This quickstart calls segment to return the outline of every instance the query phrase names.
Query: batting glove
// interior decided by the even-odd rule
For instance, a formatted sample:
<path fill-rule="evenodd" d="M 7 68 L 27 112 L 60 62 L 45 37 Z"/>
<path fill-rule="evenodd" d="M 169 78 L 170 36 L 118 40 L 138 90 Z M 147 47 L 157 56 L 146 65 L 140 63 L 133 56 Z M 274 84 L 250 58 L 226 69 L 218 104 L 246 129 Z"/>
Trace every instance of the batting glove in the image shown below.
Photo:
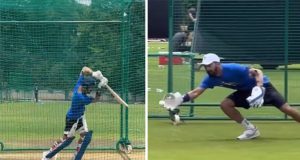
<path fill-rule="evenodd" d="M 109 80 L 105 77 L 102 77 L 102 78 L 99 84 L 98 83 L 98 88 L 100 88 L 107 85 L 108 81 Z"/>
<path fill-rule="evenodd" d="M 102 80 L 103 76 L 104 77 L 101 72 L 100 70 L 93 72 L 92 75 L 95 79 L 100 80 Z"/>

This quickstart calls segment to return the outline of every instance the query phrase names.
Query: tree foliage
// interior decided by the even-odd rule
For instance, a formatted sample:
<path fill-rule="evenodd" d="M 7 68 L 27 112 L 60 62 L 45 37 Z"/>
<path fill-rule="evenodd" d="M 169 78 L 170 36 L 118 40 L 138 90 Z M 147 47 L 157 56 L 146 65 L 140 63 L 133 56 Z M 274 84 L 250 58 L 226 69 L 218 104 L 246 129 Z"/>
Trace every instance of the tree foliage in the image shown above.
<path fill-rule="evenodd" d="M 94 69 L 100 69 L 109 80 L 112 87 L 120 87 L 122 55 L 122 32 L 124 31 L 122 27 L 122 19 L 124 8 L 122 0 L 103 0 L 91 1 L 90 5 L 78 3 L 81 0 L 47 0 L 43 1 L 37 0 L 16 0 L 6 1 L 0 0 L 0 80 L 9 85 L 5 86 L 13 89 L 32 90 L 34 85 L 38 85 L 40 89 L 59 90 L 71 90 L 74 85 L 83 66 L 88 66 Z M 134 94 L 143 94 L 144 90 L 144 32 L 144 3 L 132 3 L 130 11 L 132 16 L 129 33 L 131 40 L 125 44 L 131 47 L 130 53 L 130 62 L 129 69 L 134 80 L 129 88 L 136 88 L 129 90 Z"/>

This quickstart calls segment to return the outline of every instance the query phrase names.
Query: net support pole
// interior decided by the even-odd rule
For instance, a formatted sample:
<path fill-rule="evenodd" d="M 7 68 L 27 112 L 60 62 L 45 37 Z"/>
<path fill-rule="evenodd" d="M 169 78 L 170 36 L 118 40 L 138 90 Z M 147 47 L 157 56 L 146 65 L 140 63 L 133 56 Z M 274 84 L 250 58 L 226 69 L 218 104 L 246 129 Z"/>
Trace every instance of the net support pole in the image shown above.
<path fill-rule="evenodd" d="M 289 0 L 285 0 L 285 8 L 284 25 L 284 60 L 285 64 L 284 66 L 285 70 L 284 75 L 284 92 L 285 100 L 288 101 L 288 63 L 289 45 L 289 34 L 288 36 L 289 31 L 288 26 L 289 28 Z M 284 114 L 285 119 L 288 119 L 287 114 Z"/>
<path fill-rule="evenodd" d="M 3 151 L 4 149 L 4 143 L 2 142 L 0 142 L 0 151 Z"/>
<path fill-rule="evenodd" d="M 174 19 L 173 9 L 174 5 L 173 0 L 168 0 L 168 30 L 169 28 L 168 37 L 169 52 L 168 57 L 168 92 L 172 92 L 173 90 L 173 45 L 172 41 L 173 33 L 173 17 Z"/>
<path fill-rule="evenodd" d="M 191 69 L 191 73 L 189 74 L 191 74 L 190 85 L 190 90 L 192 90 L 196 87 L 194 86 L 195 82 L 195 68 L 194 63 L 195 63 L 194 59 L 194 55 L 191 54 L 190 56 L 191 66 L 190 64 Z M 191 105 L 190 110 L 189 116 L 192 117 L 194 116 L 194 106 L 192 106 Z M 194 103 L 194 100 L 192 100 L 191 103 Z"/>
<path fill-rule="evenodd" d="M 122 23 L 122 41 L 121 52 L 122 50 L 121 57 L 122 55 L 121 59 L 122 65 L 121 63 L 122 68 L 121 87 L 121 96 L 128 104 L 128 94 L 129 74 L 129 54 L 130 54 L 129 50 L 128 43 L 130 43 L 130 8 L 132 3 L 131 0 L 124 0 L 123 2 Z M 124 147 L 130 144 L 130 142 L 128 136 L 128 130 L 129 124 L 128 126 L 129 117 L 128 119 L 129 111 L 128 107 L 121 105 L 121 109 L 120 114 L 121 114 L 120 121 L 120 139 L 117 145 L 117 149 L 118 148 L 120 144 L 123 148 Z"/>

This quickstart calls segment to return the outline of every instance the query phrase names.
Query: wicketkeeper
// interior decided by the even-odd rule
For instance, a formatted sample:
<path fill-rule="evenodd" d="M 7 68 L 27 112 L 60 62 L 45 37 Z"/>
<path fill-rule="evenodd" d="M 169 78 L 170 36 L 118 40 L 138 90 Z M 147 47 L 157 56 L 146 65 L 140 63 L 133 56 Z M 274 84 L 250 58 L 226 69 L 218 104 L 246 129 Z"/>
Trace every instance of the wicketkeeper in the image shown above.
<path fill-rule="evenodd" d="M 73 91 L 72 102 L 70 107 L 66 115 L 65 127 L 63 137 L 55 142 L 49 151 L 43 152 L 43 156 L 42 160 L 50 160 L 51 158 L 56 156 L 58 152 L 59 152 L 66 147 L 71 144 L 75 137 L 75 133 L 77 132 L 81 135 L 77 143 L 77 147 L 73 159 L 76 160 L 80 160 L 84 153 L 91 140 L 93 132 L 88 130 L 87 123 L 84 114 L 85 110 L 85 106 L 91 103 L 99 101 L 100 93 L 98 89 L 96 92 L 95 97 L 88 96 L 96 86 L 97 81 L 101 81 L 100 82 L 97 87 L 100 88 L 108 83 L 107 77 L 104 77 L 100 71 L 93 72 L 89 67 L 83 67 L 78 80 Z"/>
<path fill-rule="evenodd" d="M 228 95 L 221 103 L 220 107 L 225 114 L 231 119 L 242 125 L 245 130 L 237 139 L 242 140 L 254 139 L 260 135 L 259 129 L 241 115 L 241 113 L 234 107 L 242 107 L 246 109 L 253 108 L 258 108 L 265 104 L 270 104 L 274 106 L 282 112 L 290 116 L 299 123 L 300 121 L 300 114 L 296 109 L 291 107 L 271 83 L 268 77 L 264 75 L 261 70 L 233 63 L 225 64 L 220 63 L 220 58 L 216 54 L 210 53 L 205 55 L 204 56 L 201 65 L 203 65 L 207 73 L 202 82 L 198 87 L 182 96 L 178 93 L 170 93 L 160 104 L 169 110 L 172 115 L 178 115 L 179 110 L 178 106 L 182 103 L 190 101 L 201 95 L 205 90 L 209 88 L 211 89 L 217 86 L 228 88 L 235 90 L 232 94 Z"/>

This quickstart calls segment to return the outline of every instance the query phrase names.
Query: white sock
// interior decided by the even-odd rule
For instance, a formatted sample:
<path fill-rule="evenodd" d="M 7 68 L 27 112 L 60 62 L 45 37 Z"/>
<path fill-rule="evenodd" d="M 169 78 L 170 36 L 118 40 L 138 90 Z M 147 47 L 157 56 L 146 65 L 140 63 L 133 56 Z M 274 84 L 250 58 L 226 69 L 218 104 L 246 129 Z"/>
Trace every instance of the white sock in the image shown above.
<path fill-rule="evenodd" d="M 246 129 L 251 129 L 256 127 L 250 122 L 246 119 L 242 119 L 244 120 L 241 122 L 241 125 Z"/>

